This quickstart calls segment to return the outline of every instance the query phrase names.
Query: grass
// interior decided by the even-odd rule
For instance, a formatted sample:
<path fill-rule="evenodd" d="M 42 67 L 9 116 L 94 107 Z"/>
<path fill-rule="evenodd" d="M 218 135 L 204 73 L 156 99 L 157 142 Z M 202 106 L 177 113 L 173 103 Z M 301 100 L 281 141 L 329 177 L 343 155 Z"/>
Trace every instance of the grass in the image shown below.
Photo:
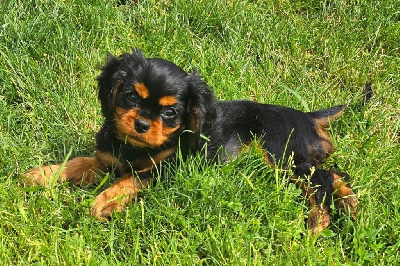
<path fill-rule="evenodd" d="M 400 262 L 400 168 L 399 132 L 400 96 L 400 5 L 398 1 L 167 1 L 89 1 L 3 0 L 0 9 L 0 259 L 3 264 L 68 264 L 167 264 L 277 265 L 350 264 L 394 265 Z M 219 99 L 251 99 L 263 102 L 291 106 L 302 110 L 324 108 L 338 104 L 359 102 L 364 83 L 371 80 L 375 94 L 370 103 L 360 111 L 351 109 L 330 129 L 337 149 L 327 166 L 336 163 L 353 177 L 351 182 L 361 199 L 362 205 L 358 219 L 354 221 L 334 208 L 335 218 L 331 227 L 318 236 L 311 236 L 303 226 L 308 213 L 307 202 L 300 196 L 301 192 L 283 179 L 285 171 L 272 169 L 265 165 L 256 149 L 223 166 L 210 165 L 196 157 L 172 169 L 167 167 L 164 181 L 153 184 L 125 213 L 115 215 L 111 222 L 98 222 L 89 216 L 90 205 L 99 191 L 94 187 L 78 187 L 68 184 L 57 184 L 51 187 L 27 188 L 20 181 L 21 173 L 37 165 L 64 161 L 66 156 L 91 155 L 95 134 L 102 122 L 96 91 L 95 79 L 108 51 L 114 54 L 130 51 L 134 47 L 140 48 L 149 56 L 163 57 L 176 63 L 188 71 L 197 67 Z M 111 177 L 101 189 L 113 182 Z"/>

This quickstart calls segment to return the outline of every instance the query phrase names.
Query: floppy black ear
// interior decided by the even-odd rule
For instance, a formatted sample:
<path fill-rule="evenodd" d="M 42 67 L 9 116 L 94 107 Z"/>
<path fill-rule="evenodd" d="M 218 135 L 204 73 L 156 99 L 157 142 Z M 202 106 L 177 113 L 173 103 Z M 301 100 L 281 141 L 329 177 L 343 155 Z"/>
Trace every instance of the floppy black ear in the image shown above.
<path fill-rule="evenodd" d="M 109 117 L 112 111 L 113 107 L 113 97 L 118 89 L 119 85 L 121 84 L 123 80 L 127 73 L 119 69 L 121 63 L 119 59 L 108 53 L 107 59 L 105 65 L 101 68 L 102 72 L 97 78 L 99 91 L 98 97 L 101 103 L 102 111 L 103 115 L 107 118 Z"/>
<path fill-rule="evenodd" d="M 107 59 L 105 65 L 101 68 L 102 72 L 97 78 L 98 84 L 99 92 L 98 96 L 101 103 L 102 111 L 103 115 L 107 118 L 109 118 L 113 110 L 113 106 L 116 93 L 118 91 L 119 87 L 125 79 L 127 75 L 132 75 L 135 70 L 140 66 L 144 64 L 144 56 L 140 50 L 133 50 L 132 54 L 123 54 L 118 57 L 108 54 Z"/>
<path fill-rule="evenodd" d="M 187 101 L 189 102 L 188 107 L 188 124 L 187 128 L 194 133 L 190 140 L 190 148 L 196 148 L 199 143 L 200 138 L 200 134 L 207 136 L 209 131 L 212 130 L 212 126 L 216 118 L 216 104 L 213 94 L 206 83 L 202 79 L 200 75 L 196 71 L 188 75 L 189 82 L 188 93 L 188 97 Z"/>

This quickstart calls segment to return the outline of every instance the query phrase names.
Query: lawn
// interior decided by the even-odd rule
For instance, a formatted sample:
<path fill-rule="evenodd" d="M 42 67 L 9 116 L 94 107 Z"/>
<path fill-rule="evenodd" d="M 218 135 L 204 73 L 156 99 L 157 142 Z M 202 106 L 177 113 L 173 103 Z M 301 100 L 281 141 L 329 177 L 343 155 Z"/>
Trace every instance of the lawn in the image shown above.
<path fill-rule="evenodd" d="M 249 1 L 174 1 L 162 0 L 158 1 L 2 0 L 0 7 L 0 262 L 5 265 L 55 265 L 104 265 L 117 263 L 171 265 L 213 264 L 220 265 L 282 265 L 347 264 L 394 265 L 400 263 L 400 42 L 400 1 L 287 1 L 283 0 Z M 337 149 L 326 164 L 326 168 L 336 165 L 351 176 L 351 184 L 360 197 L 361 208 L 355 220 L 333 207 L 333 223 L 319 235 L 310 235 L 304 223 L 309 211 L 307 202 L 296 187 L 285 179 L 286 171 L 266 165 L 256 148 L 223 166 L 210 164 L 196 156 L 174 167 L 166 166 L 162 182 L 154 182 L 123 214 L 117 214 L 108 222 L 98 221 L 90 217 L 90 206 L 97 194 L 114 181 L 112 175 L 100 186 L 79 187 L 69 184 L 57 184 L 46 187 L 27 187 L 21 181 L 21 174 L 32 167 L 49 163 L 58 163 L 75 156 L 90 156 L 93 150 L 94 135 L 103 123 L 96 88 L 96 77 L 109 52 L 115 55 L 140 47 L 147 56 L 161 57 L 174 62 L 188 71 L 198 69 L 219 100 L 250 99 L 266 103 L 285 105 L 306 111 L 347 103 L 352 106 L 330 129 Z M 372 82 L 374 96 L 368 104 L 359 110 L 362 90 L 366 82 Z"/>

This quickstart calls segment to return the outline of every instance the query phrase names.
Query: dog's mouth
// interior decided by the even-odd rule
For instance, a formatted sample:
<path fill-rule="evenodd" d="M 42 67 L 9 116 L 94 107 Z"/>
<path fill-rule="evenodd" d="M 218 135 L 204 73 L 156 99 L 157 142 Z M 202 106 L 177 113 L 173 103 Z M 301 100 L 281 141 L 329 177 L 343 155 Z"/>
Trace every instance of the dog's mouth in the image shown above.
<path fill-rule="evenodd" d="M 128 135 L 127 137 L 132 140 L 138 142 L 145 144 L 147 143 L 146 141 L 137 136 L 133 135 Z"/>
<path fill-rule="evenodd" d="M 132 145 L 136 147 L 145 148 L 151 147 L 155 147 L 158 146 L 148 142 L 135 134 L 136 132 L 135 133 L 127 135 L 127 141 Z"/>

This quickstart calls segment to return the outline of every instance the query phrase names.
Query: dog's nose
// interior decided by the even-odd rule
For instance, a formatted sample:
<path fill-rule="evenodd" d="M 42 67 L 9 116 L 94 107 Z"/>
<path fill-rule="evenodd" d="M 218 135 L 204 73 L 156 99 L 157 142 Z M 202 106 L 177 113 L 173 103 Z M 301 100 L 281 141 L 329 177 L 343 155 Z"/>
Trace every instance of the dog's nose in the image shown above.
<path fill-rule="evenodd" d="M 139 133 L 143 133 L 147 132 L 150 128 L 150 124 L 147 122 L 143 120 L 137 119 L 136 119 L 134 124 L 135 130 Z"/>

